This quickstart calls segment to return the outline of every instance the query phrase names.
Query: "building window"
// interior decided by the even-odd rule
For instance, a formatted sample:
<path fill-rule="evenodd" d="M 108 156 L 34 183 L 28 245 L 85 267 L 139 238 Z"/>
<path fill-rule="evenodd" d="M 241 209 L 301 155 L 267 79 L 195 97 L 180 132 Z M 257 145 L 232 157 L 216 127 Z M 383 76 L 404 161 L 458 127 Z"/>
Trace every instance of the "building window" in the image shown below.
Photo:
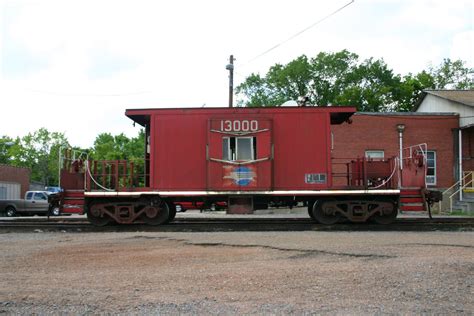
<path fill-rule="evenodd" d="M 434 151 L 427 151 L 427 170 L 426 183 L 429 185 L 436 185 L 436 152 Z"/>
<path fill-rule="evenodd" d="M 366 150 L 365 153 L 365 157 L 371 159 L 384 159 L 384 151 L 382 150 Z"/>
<path fill-rule="evenodd" d="M 256 141 L 256 137 L 223 137 L 223 160 L 232 161 L 241 161 L 256 160 Z"/>

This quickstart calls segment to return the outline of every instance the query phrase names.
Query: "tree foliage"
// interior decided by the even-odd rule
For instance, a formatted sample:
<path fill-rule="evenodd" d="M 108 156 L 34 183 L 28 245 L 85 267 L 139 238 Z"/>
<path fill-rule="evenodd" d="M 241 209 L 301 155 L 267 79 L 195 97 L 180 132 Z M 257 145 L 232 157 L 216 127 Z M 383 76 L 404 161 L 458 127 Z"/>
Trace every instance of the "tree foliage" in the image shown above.
<path fill-rule="evenodd" d="M 462 61 L 452 61 L 446 58 L 439 67 L 432 67 L 415 75 L 409 74 L 403 77 L 394 73 L 382 59 L 369 58 L 361 61 L 357 54 L 344 50 L 336 53 L 329 53 L 321 52 L 315 57 L 310 59 L 303 55 L 285 65 L 277 64 L 271 67 L 264 77 L 259 74 L 252 74 L 241 84 L 235 90 L 240 97 L 240 105 L 251 106 L 278 106 L 289 100 L 296 100 L 302 96 L 306 96 L 309 103 L 321 106 L 336 105 L 354 105 L 360 111 L 378 112 L 383 111 L 409 111 L 423 89 L 441 89 L 445 88 L 474 89 L 472 79 L 473 69 L 467 68 Z"/>
<path fill-rule="evenodd" d="M 0 140 L 0 162 L 19 167 L 25 167 L 31 169 L 31 180 L 40 182 L 46 185 L 54 185 L 58 183 L 59 166 L 58 162 L 60 148 L 69 146 L 68 142 L 63 133 L 51 132 L 44 128 L 40 129 L 23 137 L 14 140 L 7 136 L 3 136 Z"/>
<path fill-rule="evenodd" d="M 144 158 L 145 134 L 143 129 L 141 129 L 138 136 L 129 138 L 122 133 L 114 136 L 109 133 L 104 133 L 97 135 L 93 148 L 91 148 L 90 158 L 97 160 L 141 160 Z"/>
<path fill-rule="evenodd" d="M 0 163 L 14 166 L 30 168 L 31 172 L 31 181 L 36 181 L 48 186 L 53 186 L 58 184 L 59 168 L 59 151 L 70 147 L 68 140 L 63 133 L 51 132 L 44 128 L 38 130 L 25 136 L 14 139 L 8 136 L 4 136 L 0 137 Z M 92 148 L 86 149 L 74 148 L 80 151 L 89 152 L 89 159 L 106 160 L 117 160 L 119 159 L 136 161 L 139 169 L 143 164 L 145 135 L 142 129 L 137 137 L 129 138 L 123 134 L 114 136 L 108 133 L 98 135 Z"/>

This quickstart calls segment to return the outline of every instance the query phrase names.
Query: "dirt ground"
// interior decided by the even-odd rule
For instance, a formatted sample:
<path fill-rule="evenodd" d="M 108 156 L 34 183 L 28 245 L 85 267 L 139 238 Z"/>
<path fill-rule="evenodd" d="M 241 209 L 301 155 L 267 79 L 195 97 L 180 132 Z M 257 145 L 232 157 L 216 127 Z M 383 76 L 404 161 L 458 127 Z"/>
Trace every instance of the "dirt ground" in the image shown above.
<path fill-rule="evenodd" d="M 405 314 L 474 314 L 474 232 L 316 232 L 297 232 L 121 233 L 16 233 L 0 234 L 0 312 L 10 314 L 86 314 L 107 313 L 138 314 L 374 314 L 384 313 Z"/>

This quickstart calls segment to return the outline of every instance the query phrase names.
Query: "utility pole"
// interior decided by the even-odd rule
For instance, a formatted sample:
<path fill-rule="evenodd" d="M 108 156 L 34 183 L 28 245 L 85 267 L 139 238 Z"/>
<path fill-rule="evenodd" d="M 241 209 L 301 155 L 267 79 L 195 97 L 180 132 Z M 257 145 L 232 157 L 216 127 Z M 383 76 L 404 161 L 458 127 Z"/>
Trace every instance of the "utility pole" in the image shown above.
<path fill-rule="evenodd" d="M 233 63 L 235 59 L 234 59 L 233 55 L 230 55 L 229 62 L 230 63 L 226 65 L 226 69 L 229 70 L 229 106 L 230 108 L 233 107 L 233 73 L 234 67 Z"/>

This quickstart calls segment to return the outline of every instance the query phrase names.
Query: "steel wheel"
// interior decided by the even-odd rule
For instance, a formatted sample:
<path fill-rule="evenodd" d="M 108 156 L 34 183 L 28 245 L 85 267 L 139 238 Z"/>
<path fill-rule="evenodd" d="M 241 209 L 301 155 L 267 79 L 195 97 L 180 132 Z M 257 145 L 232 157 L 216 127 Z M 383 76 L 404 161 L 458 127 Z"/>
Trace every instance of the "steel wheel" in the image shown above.
<path fill-rule="evenodd" d="M 105 226 L 110 223 L 111 219 L 108 215 L 105 214 L 102 208 L 103 207 L 91 205 L 87 213 L 87 217 L 89 221 L 92 225 L 100 227 Z"/>
<path fill-rule="evenodd" d="M 394 222 L 398 214 L 398 210 L 392 202 L 391 207 L 382 207 L 381 212 L 384 214 L 378 213 L 374 214 L 371 218 L 378 224 L 386 225 Z"/>
<path fill-rule="evenodd" d="M 163 202 L 162 201 L 159 205 L 153 206 L 145 206 L 144 211 L 141 217 L 144 222 L 150 225 L 158 225 L 166 223 L 168 221 L 170 214 L 170 209 L 167 203 Z"/>
<path fill-rule="evenodd" d="M 16 215 L 16 209 L 13 207 L 8 207 L 6 210 L 6 216 L 9 217 L 15 217 Z"/>
<path fill-rule="evenodd" d="M 168 203 L 169 211 L 169 216 L 167 222 L 167 223 L 173 221 L 175 218 L 177 210 L 177 206 L 172 203 L 170 203 L 169 205 Z"/>
<path fill-rule="evenodd" d="M 316 221 L 316 219 L 313 214 L 313 208 L 314 204 L 318 203 L 317 202 L 317 201 L 315 202 L 309 202 L 308 204 L 308 208 L 307 206 L 308 213 L 312 220 Z"/>
<path fill-rule="evenodd" d="M 338 222 L 341 217 L 341 213 L 338 212 L 336 207 L 332 205 L 326 201 L 318 201 L 313 204 L 312 213 L 316 221 L 322 223 L 320 224 L 328 225 L 332 225 Z"/>

